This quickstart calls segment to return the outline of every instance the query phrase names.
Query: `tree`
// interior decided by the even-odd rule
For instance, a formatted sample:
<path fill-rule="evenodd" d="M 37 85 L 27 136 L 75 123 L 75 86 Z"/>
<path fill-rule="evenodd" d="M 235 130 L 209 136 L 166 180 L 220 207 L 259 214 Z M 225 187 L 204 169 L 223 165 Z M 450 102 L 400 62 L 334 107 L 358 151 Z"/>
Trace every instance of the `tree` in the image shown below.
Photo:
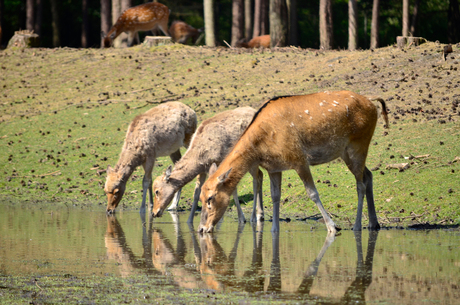
<path fill-rule="evenodd" d="M 402 26 L 402 36 L 409 36 L 409 0 L 403 0 L 403 7 Z"/>
<path fill-rule="evenodd" d="M 57 0 L 50 0 L 51 8 L 52 19 L 53 39 L 53 46 L 58 48 L 61 44 L 60 37 L 60 30 L 59 13 L 58 4 Z"/>
<path fill-rule="evenodd" d="M 380 16 L 379 0 L 373 0 L 372 18 L 371 29 L 371 39 L 370 48 L 373 49 L 378 48 L 379 44 L 379 34 L 378 36 L 379 30 L 379 14 Z"/>
<path fill-rule="evenodd" d="M 101 9 L 101 32 L 105 34 L 104 35 L 108 33 L 110 29 L 111 25 L 111 15 L 110 4 L 110 0 L 102 0 L 100 1 Z M 102 36 L 101 34 L 101 47 L 102 45 Z"/>
<path fill-rule="evenodd" d="M 451 0 L 449 1 L 448 22 L 448 41 L 451 43 L 456 43 L 460 41 L 460 13 L 459 4 L 458 0 Z"/>
<path fill-rule="evenodd" d="M 254 7 L 254 18 L 253 33 L 253 37 L 255 37 L 268 34 L 268 6 L 269 0 L 255 0 Z"/>
<path fill-rule="evenodd" d="M 81 46 L 85 48 L 88 47 L 89 41 L 89 31 L 88 12 L 88 0 L 82 0 L 82 25 L 81 42 Z"/>
<path fill-rule="evenodd" d="M 214 0 L 204 0 L 204 14 L 205 28 L 205 32 L 206 46 L 216 47 L 215 33 L 215 29 L 214 8 Z"/>
<path fill-rule="evenodd" d="M 358 45 L 358 36 L 357 7 L 357 0 L 349 0 L 348 3 L 348 49 L 351 50 L 356 50 Z"/>
<path fill-rule="evenodd" d="M 410 30 L 410 34 L 411 36 L 415 36 L 416 31 L 419 17 L 419 8 L 420 0 L 416 0 L 414 5 L 412 18 Z"/>
<path fill-rule="evenodd" d="M 244 0 L 233 0 L 232 3 L 232 16 L 231 39 L 231 44 L 232 46 L 236 46 L 238 42 L 244 38 Z"/>
<path fill-rule="evenodd" d="M 298 11 L 297 4 L 297 0 L 287 0 L 288 11 L 289 17 L 289 31 L 288 29 L 289 35 L 289 44 L 292 45 L 298 45 L 298 28 L 297 9 Z"/>
<path fill-rule="evenodd" d="M 253 25 L 252 21 L 253 16 L 252 5 L 253 0 L 244 0 L 244 29 L 245 27 L 244 37 L 249 40 L 251 39 L 253 30 Z"/>
<path fill-rule="evenodd" d="M 35 23 L 34 30 L 40 37 L 42 34 L 42 29 L 43 11 L 43 0 L 36 0 L 35 5 L 35 13 L 36 11 L 35 19 Z"/>
<path fill-rule="evenodd" d="M 320 30 L 320 48 L 327 50 L 332 49 L 333 43 L 333 31 L 332 8 L 332 0 L 320 0 L 319 24 Z"/>
<path fill-rule="evenodd" d="M 283 47 L 287 45 L 288 41 L 288 22 L 289 20 L 286 0 L 269 0 L 269 12 L 270 34 L 270 47 Z"/>
<path fill-rule="evenodd" d="M 35 1 L 33 0 L 26 0 L 26 29 L 32 31 L 34 30 L 35 24 Z"/>

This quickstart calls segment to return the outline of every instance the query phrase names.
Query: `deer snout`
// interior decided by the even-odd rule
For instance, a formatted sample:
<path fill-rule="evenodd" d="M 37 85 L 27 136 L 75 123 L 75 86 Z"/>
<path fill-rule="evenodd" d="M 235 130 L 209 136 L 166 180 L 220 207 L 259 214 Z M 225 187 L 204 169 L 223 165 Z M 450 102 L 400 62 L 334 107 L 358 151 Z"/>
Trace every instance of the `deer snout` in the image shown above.
<path fill-rule="evenodd" d="M 162 212 L 161 209 L 156 210 L 158 211 L 152 210 L 152 216 L 155 217 L 160 217 L 162 216 Z"/>
<path fill-rule="evenodd" d="M 109 208 L 108 207 L 106 212 L 108 216 L 115 214 L 115 209 Z"/>
<path fill-rule="evenodd" d="M 215 227 L 211 226 L 208 227 L 200 225 L 198 229 L 198 233 L 213 233 L 213 228 Z"/>

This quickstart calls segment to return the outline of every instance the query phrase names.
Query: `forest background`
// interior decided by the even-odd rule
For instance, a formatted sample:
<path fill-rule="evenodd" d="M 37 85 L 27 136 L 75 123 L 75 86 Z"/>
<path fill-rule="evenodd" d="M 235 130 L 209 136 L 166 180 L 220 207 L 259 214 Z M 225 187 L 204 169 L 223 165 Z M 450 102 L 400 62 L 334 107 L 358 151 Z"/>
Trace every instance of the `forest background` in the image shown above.
<path fill-rule="evenodd" d="M 271 18 L 270 13 L 272 5 L 281 6 L 287 12 L 290 25 L 288 29 L 290 38 L 286 45 L 293 45 L 308 48 L 345 49 L 349 48 L 349 5 L 355 5 L 357 37 L 356 48 L 366 49 L 372 46 L 371 40 L 373 8 L 379 8 L 374 14 L 378 15 L 377 42 L 373 47 L 386 46 L 395 43 L 396 36 L 401 35 L 406 27 L 410 36 L 420 36 L 432 41 L 456 43 L 460 41 L 460 17 L 458 0 L 352 0 L 319 0 L 313 1 L 279 0 L 161 0 L 171 11 L 169 23 L 175 20 L 182 20 L 196 28 L 204 28 L 204 4 L 211 3 L 214 13 L 216 45 L 224 45 L 224 40 L 234 45 L 236 27 L 243 31 L 236 37 L 250 39 L 254 36 L 269 34 L 270 30 L 268 23 Z M 103 0 L 99 1 L 81 0 L 0 0 L 0 17 L 1 35 L 0 46 L 5 47 L 16 30 L 29 29 L 40 35 L 41 47 L 99 47 L 101 38 L 101 6 L 109 6 L 108 13 L 112 25 L 118 16 L 112 16 L 115 5 L 124 8 L 141 4 L 150 1 L 142 0 Z M 320 37 L 320 16 L 322 7 L 327 22 L 325 26 L 330 27 L 330 44 L 325 46 Z M 406 15 L 407 23 L 404 27 L 403 11 L 407 11 Z M 253 18 L 260 14 L 259 19 Z"/>

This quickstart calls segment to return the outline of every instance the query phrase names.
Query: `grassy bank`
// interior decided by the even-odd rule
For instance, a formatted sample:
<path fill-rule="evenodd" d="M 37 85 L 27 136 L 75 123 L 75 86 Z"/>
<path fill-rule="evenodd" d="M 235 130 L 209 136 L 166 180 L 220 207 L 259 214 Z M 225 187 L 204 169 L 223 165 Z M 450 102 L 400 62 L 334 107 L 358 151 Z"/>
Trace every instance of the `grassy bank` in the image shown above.
<path fill-rule="evenodd" d="M 365 95 L 379 96 L 385 99 L 390 110 L 390 130 L 383 130 L 383 118 L 379 121 L 370 149 L 367 165 L 373 171 L 376 206 L 381 223 L 392 226 L 414 222 L 445 224 L 460 224 L 460 178 L 460 127 L 459 123 L 460 83 L 460 50 L 456 45 L 445 61 L 441 55 L 442 44 L 428 43 L 402 51 L 392 46 L 370 51 L 322 51 L 291 48 L 276 50 L 251 50 L 199 48 L 176 45 L 147 49 L 140 46 L 128 49 L 17 49 L 0 51 L 0 195 L 3 201 L 81 206 L 103 211 L 105 207 L 104 183 L 106 167 L 116 163 L 128 124 L 136 115 L 164 101 L 180 101 L 192 107 L 201 121 L 221 111 L 247 105 L 257 107 L 266 99 L 278 95 L 305 94 L 319 91 L 347 89 Z M 354 179 L 341 160 L 312 169 L 324 206 L 345 227 L 354 221 L 357 200 Z M 293 171 L 283 173 L 283 185 L 281 217 L 304 218 L 318 213 L 316 206 L 307 198 L 302 183 Z M 131 178 L 121 208 L 139 208 L 141 199 L 143 170 L 139 168 Z M 238 192 L 247 205 L 244 210 L 249 213 L 252 205 L 252 187 L 247 175 Z M 184 187 L 181 205 L 188 210 L 194 184 Z M 271 215 L 268 176 L 265 172 L 264 187 L 266 214 Z M 154 177 L 162 172 L 170 162 L 169 158 L 160 158 L 155 168 Z M 388 168 L 389 164 L 409 163 L 409 168 L 402 170 Z"/>

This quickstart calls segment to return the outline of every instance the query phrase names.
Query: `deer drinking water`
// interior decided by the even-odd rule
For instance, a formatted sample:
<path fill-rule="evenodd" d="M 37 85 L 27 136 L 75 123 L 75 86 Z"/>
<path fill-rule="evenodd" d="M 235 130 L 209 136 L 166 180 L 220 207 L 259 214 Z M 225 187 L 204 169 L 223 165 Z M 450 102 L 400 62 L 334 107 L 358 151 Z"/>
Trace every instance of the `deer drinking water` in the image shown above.
<path fill-rule="evenodd" d="M 256 111 L 250 107 L 242 107 L 220 113 L 213 117 L 202 122 L 195 133 L 193 137 L 189 148 L 182 158 L 175 165 L 173 171 L 170 166 L 164 174 L 156 178 L 153 184 L 154 198 L 154 206 L 152 210 L 152 214 L 157 217 L 161 216 L 164 210 L 172 200 L 175 193 L 185 185 L 198 176 L 195 188 L 192 207 L 188 221 L 191 224 L 198 204 L 202 185 L 206 179 L 206 175 L 212 164 L 220 164 L 240 137 L 251 121 Z M 262 195 L 262 188 L 263 174 L 256 166 L 251 172 L 253 179 L 254 203 L 253 212 L 251 217 L 251 221 L 255 222 L 263 219 Z M 245 221 L 244 215 L 240 207 L 236 187 L 233 191 L 233 196 L 238 212 L 239 223 Z"/>
<path fill-rule="evenodd" d="M 150 31 L 158 28 L 167 36 L 169 36 L 168 31 L 168 23 L 170 11 L 165 5 L 157 2 L 151 2 L 132 7 L 124 11 L 115 24 L 107 34 L 101 32 L 103 39 L 103 46 L 106 48 L 111 47 L 114 39 L 124 32 L 128 32 L 128 46 L 132 46 L 133 42 L 136 37 L 139 43 L 138 32 L 141 31 Z"/>
<path fill-rule="evenodd" d="M 338 230 L 322 204 L 310 170 L 310 166 L 326 163 L 341 157 L 356 179 L 358 195 L 358 211 L 353 230 L 360 230 L 364 196 L 368 199 L 369 229 L 380 229 L 375 210 L 373 194 L 372 174 L 365 165 L 369 145 L 375 129 L 378 116 L 376 107 L 368 98 L 349 91 L 339 91 L 337 92 L 324 92 L 299 96 L 278 97 L 267 101 L 254 116 L 253 120 L 229 154 L 222 162 L 217 170 L 204 184 L 201 191 L 202 211 L 199 232 L 212 232 L 228 206 L 230 196 L 239 181 L 247 171 L 259 166 L 264 168 L 269 172 L 273 207 L 273 219 L 272 232 L 279 232 L 279 209 L 281 193 L 281 179 L 282 171 L 294 169 L 303 181 L 308 195 L 318 206 L 329 232 L 334 233 Z M 385 102 L 378 98 L 382 105 L 382 113 L 388 127 L 388 120 Z"/>
<path fill-rule="evenodd" d="M 181 158 L 180 149 L 183 146 L 188 147 L 197 125 L 197 118 L 196 114 L 190 107 L 178 102 L 168 102 L 160 105 L 151 109 L 143 114 L 139 115 L 130 123 L 119 159 L 115 168 L 107 167 L 107 177 L 104 189 L 108 199 L 107 212 L 109 214 L 113 213 L 121 200 L 126 188 L 126 183 L 136 167 L 142 165 L 145 172 L 142 185 L 143 187 L 143 197 L 140 212 L 145 214 L 145 204 L 148 189 L 150 193 L 149 199 L 150 207 L 153 207 L 152 182 L 152 171 L 157 157 L 170 155 L 171 160 L 175 163 Z M 173 205 L 178 203 L 180 196 L 180 190 L 178 190 Z"/>
<path fill-rule="evenodd" d="M 169 29 L 169 34 L 175 42 L 181 43 L 182 44 L 186 44 L 189 39 L 191 38 L 191 43 L 195 45 L 200 35 L 203 31 L 203 29 L 196 29 L 186 23 L 182 21 L 174 21 L 171 25 Z"/>

